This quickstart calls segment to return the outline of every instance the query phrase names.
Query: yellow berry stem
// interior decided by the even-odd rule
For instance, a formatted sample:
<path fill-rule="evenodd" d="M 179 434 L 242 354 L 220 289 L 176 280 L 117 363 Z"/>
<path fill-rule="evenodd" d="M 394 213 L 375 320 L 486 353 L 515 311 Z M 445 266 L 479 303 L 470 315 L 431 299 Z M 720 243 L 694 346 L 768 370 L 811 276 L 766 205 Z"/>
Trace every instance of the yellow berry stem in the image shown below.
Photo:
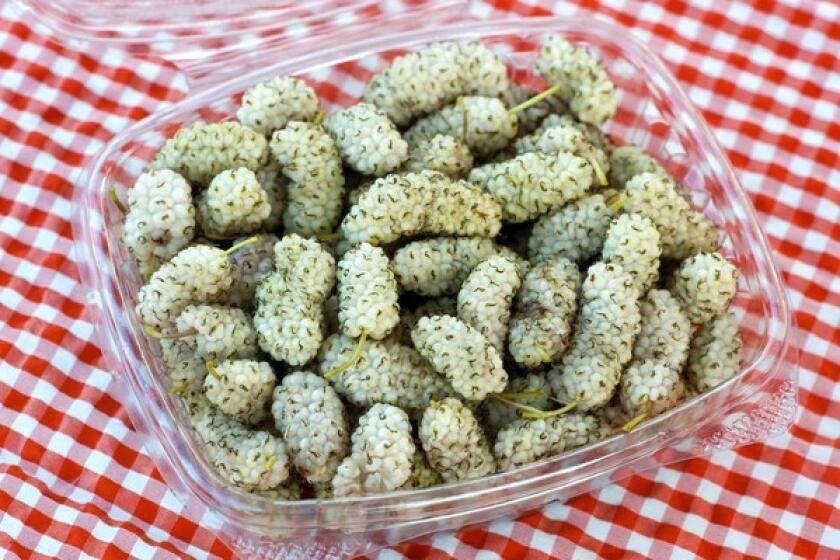
<path fill-rule="evenodd" d="M 363 330 L 361 336 L 353 353 L 347 361 L 340 365 L 328 371 L 324 374 L 324 378 L 330 380 L 341 374 L 351 367 L 356 364 L 361 357 L 363 347 L 367 337 L 367 332 Z"/>
<path fill-rule="evenodd" d="M 554 86 L 532 97 L 510 109 L 508 113 L 515 114 L 529 108 L 534 105 L 540 102 L 546 98 L 556 94 L 562 87 L 561 83 Z"/>
<path fill-rule="evenodd" d="M 247 246 L 258 242 L 259 238 L 258 236 L 253 236 L 246 239 L 231 246 L 231 247 L 224 251 L 225 254 L 229 256 L 235 252 Z"/>
<path fill-rule="evenodd" d="M 586 158 L 594 170 L 595 174 L 600 186 L 608 186 L 608 180 L 601 167 L 595 158 L 591 156 L 586 156 Z"/>
<path fill-rule="evenodd" d="M 215 363 L 209 360 L 206 364 L 206 368 L 209 374 L 217 380 L 221 379 L 220 375 L 217 370 L 215 366 Z"/>
<path fill-rule="evenodd" d="M 649 412 L 644 412 L 629 421 L 622 426 L 621 429 L 624 432 L 629 432 L 632 430 L 642 422 L 649 416 Z"/>
<path fill-rule="evenodd" d="M 117 194 L 116 189 L 116 185 L 111 183 L 108 193 L 109 197 L 118 209 L 123 213 L 127 213 L 129 211 L 123 202 L 122 202 Z"/>
<path fill-rule="evenodd" d="M 497 394 L 507 399 L 512 400 L 516 400 L 533 398 L 540 397 L 545 395 L 545 391 L 542 389 L 533 389 L 517 392 L 502 392 Z"/>

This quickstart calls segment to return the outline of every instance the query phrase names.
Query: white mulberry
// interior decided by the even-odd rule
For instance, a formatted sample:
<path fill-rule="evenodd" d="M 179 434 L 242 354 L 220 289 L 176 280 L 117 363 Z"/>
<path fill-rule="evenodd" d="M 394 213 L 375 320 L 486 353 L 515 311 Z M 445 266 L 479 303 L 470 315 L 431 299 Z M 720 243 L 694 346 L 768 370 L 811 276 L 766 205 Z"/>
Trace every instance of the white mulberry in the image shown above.
<path fill-rule="evenodd" d="M 618 263 L 632 277 L 638 293 L 642 295 L 659 279 L 659 258 L 661 251 L 660 234 L 651 220 L 638 214 L 622 214 L 613 221 L 607 232 L 602 251 L 602 261 Z"/>
<path fill-rule="evenodd" d="M 262 187 L 253 171 L 246 168 L 228 169 L 214 177 L 207 188 L 201 193 L 198 203 L 198 218 L 204 234 L 210 237 L 218 237 L 242 235 L 258 231 L 271 213 L 271 208 L 267 194 Z"/>
<path fill-rule="evenodd" d="M 444 481 L 449 482 L 472 479 L 491 474 L 496 471 L 496 464 L 487 439 L 471 410 L 456 398 L 447 398 L 440 401 L 432 401 L 423 414 L 419 428 L 419 438 L 430 464 L 442 477 Z"/>
<path fill-rule="evenodd" d="M 484 157 L 506 147 L 517 134 L 517 120 L 514 114 L 509 113 L 503 102 L 496 98 L 469 96 L 458 99 L 459 101 L 417 121 L 405 132 L 405 138 L 411 146 L 426 140 L 431 140 L 437 135 L 447 135 L 458 139 L 468 146 L 471 152 L 478 157 Z"/>
<path fill-rule="evenodd" d="M 513 317 L 510 324 L 509 352 L 516 362 L 528 368 L 534 368 L 558 359 L 568 345 L 571 333 L 571 324 L 576 309 L 578 288 L 580 284 L 580 275 L 576 265 L 564 259 L 556 259 L 536 264 L 526 275 L 516 300 Z"/>
<path fill-rule="evenodd" d="M 481 400 L 491 393 L 503 391 L 509 378 L 503 367 L 500 354 L 476 329 L 451 316 L 422 317 L 413 328 L 411 336 L 415 346 L 422 356 L 427 359 L 438 372 L 446 377 L 455 391 L 469 400 Z"/>
<path fill-rule="evenodd" d="M 179 334 L 186 337 L 194 346 L 195 351 L 203 360 L 216 361 L 237 358 L 255 358 L 258 353 L 256 335 L 249 316 L 241 309 L 216 305 L 189 305 L 179 314 L 176 324 Z"/>
<path fill-rule="evenodd" d="M 732 313 L 727 312 L 722 313 L 703 324 L 695 334 L 691 341 L 688 362 L 685 372 L 690 385 L 698 391 L 702 392 L 710 390 L 738 373 L 740 365 L 740 354 L 742 343 L 738 321 Z"/>
<path fill-rule="evenodd" d="M 324 120 L 324 127 L 335 140 L 336 145 L 345 163 L 362 174 L 380 176 L 398 169 L 408 157 L 408 145 L 386 114 L 369 103 L 360 103 L 331 114 Z"/>
<path fill-rule="evenodd" d="M 333 257 L 315 241 L 304 239 L 294 233 L 282 238 L 275 246 L 275 271 L 264 278 L 258 285 L 256 292 L 256 310 L 254 322 L 260 347 L 276 359 L 295 365 L 306 364 L 317 352 L 323 339 L 322 326 L 323 315 L 321 307 L 335 284 L 335 263 Z"/>
<path fill-rule="evenodd" d="M 285 376 L 280 384 L 274 390 L 271 411 L 277 428 L 287 445 L 289 454 L 296 469 L 306 480 L 312 483 L 331 481 L 341 460 L 349 453 L 350 435 L 343 404 L 333 388 L 321 377 L 310 372 L 297 371 Z"/>
<path fill-rule="evenodd" d="M 469 176 L 469 181 L 479 185 L 492 195 L 502 205 L 502 216 L 505 221 L 517 223 L 530 220 L 557 209 L 567 202 L 582 197 L 592 184 L 592 168 L 585 159 L 564 152 L 551 154 L 528 153 L 500 163 L 485 165 L 472 170 Z"/>
<path fill-rule="evenodd" d="M 358 426 L 352 435 L 352 452 L 339 466 L 332 482 L 334 494 L 338 496 L 367 495 L 393 491 L 406 483 L 411 477 L 415 449 L 410 421 L 405 412 L 396 407 L 382 403 L 373 405 L 360 419 Z"/>
<path fill-rule="evenodd" d="M 257 424 L 266 417 L 267 409 L 276 381 L 275 375 L 269 363 L 243 359 L 239 360 L 226 360 L 217 364 L 209 363 L 207 367 L 208 372 L 204 380 L 204 387 L 207 398 L 223 412 L 240 421 L 250 424 Z"/>
<path fill-rule="evenodd" d="M 288 76 L 278 76 L 253 86 L 243 94 L 241 106 L 237 112 L 237 119 L 243 124 L 263 134 L 269 135 L 275 130 L 283 128 L 289 121 L 311 121 L 319 113 L 319 102 L 315 91 L 301 79 Z"/>
<path fill-rule="evenodd" d="M 136 311 L 143 323 L 157 329 L 162 329 L 173 325 L 178 316 L 185 307 L 192 303 L 214 303 L 224 299 L 232 281 L 231 267 L 226 252 L 211 246 L 198 245 L 183 249 L 167 263 L 160 267 L 152 276 L 148 283 L 140 289 Z"/>
<path fill-rule="evenodd" d="M 288 200 L 283 219 L 287 232 L 308 235 L 332 232 L 340 220 L 344 195 L 344 178 L 340 156 L 334 140 L 321 125 L 304 122 L 291 121 L 285 128 L 273 133 L 269 147 L 276 160 L 281 164 L 283 173 L 291 182 L 288 186 Z"/>
<path fill-rule="evenodd" d="M 513 298 L 519 289 L 521 283 L 517 263 L 502 256 L 494 255 L 477 265 L 463 283 L 459 292 L 457 313 L 459 318 L 479 331 L 497 350 L 500 354 L 504 353 Z"/>
<path fill-rule="evenodd" d="M 536 64 L 537 72 L 544 77 L 551 86 L 561 86 L 558 95 L 566 102 L 573 113 L 582 121 L 598 125 L 604 123 L 614 115 L 617 109 L 617 101 L 615 97 L 615 87 L 604 68 L 593 54 L 584 48 L 576 47 L 562 37 L 553 35 L 546 38 Z"/>
<path fill-rule="evenodd" d="M 191 194 L 191 187 L 183 177 L 168 169 L 149 171 L 140 175 L 132 188 L 128 192 L 128 212 L 125 217 L 122 239 L 128 251 L 134 258 L 144 276 L 149 275 L 190 243 L 195 233 L 195 210 Z"/>
<path fill-rule="evenodd" d="M 197 122 L 190 126 L 179 129 L 173 137 L 169 139 L 155 156 L 150 165 L 152 169 L 171 169 L 195 184 L 205 185 L 223 170 L 245 167 L 253 171 L 265 164 L 268 155 L 266 138 L 259 133 L 237 122 L 228 122 L 212 123 Z"/>
<path fill-rule="evenodd" d="M 697 324 L 704 323 L 727 309 L 735 294 L 737 287 L 737 269 L 718 253 L 699 253 L 683 261 L 670 280 L 670 289 L 682 306 L 691 322 Z"/>
<path fill-rule="evenodd" d="M 342 332 L 354 338 L 360 337 L 364 333 L 373 338 L 379 340 L 387 336 L 399 321 L 398 287 L 387 256 L 382 249 L 363 243 L 346 252 L 337 265 L 338 294 L 339 302 L 339 320 Z"/>
<path fill-rule="evenodd" d="M 454 137 L 449 135 L 438 134 L 430 139 L 423 140 L 416 144 L 409 147 L 409 155 L 405 165 L 405 171 L 412 172 L 418 172 L 424 170 L 430 170 L 440 172 L 451 177 L 459 177 L 469 172 L 473 165 L 473 157 L 467 145 Z"/>
<path fill-rule="evenodd" d="M 682 259 L 702 251 L 710 252 L 715 250 L 718 244 L 718 230 L 710 220 L 692 208 L 671 178 L 657 173 L 642 173 L 631 178 L 625 185 L 626 198 L 624 208 L 626 212 L 637 213 L 647 217 L 653 222 L 660 234 L 663 258 Z"/>
<path fill-rule="evenodd" d="M 273 264 L 274 246 L 279 239 L 275 234 L 262 234 L 257 236 L 257 242 L 245 246 L 232 254 L 229 259 L 231 264 L 233 277 L 226 301 L 228 305 L 248 310 L 253 307 L 256 288 L 259 281 L 273 270 Z M 233 241 L 234 244 L 245 241 L 245 237 Z"/>

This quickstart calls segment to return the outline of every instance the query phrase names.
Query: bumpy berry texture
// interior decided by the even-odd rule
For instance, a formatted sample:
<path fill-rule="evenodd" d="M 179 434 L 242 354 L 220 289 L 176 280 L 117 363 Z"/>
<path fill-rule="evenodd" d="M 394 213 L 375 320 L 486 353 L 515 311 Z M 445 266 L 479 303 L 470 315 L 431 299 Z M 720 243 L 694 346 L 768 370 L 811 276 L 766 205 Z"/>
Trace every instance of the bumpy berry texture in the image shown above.
<path fill-rule="evenodd" d="M 539 152 L 540 140 L 545 132 L 552 128 L 559 127 L 565 128 L 570 127 L 579 131 L 591 146 L 607 155 L 613 150 L 613 145 L 609 137 L 596 126 L 588 123 L 579 121 L 573 115 L 550 113 L 542 120 L 534 131 L 517 138 L 512 149 L 517 153 Z"/>
<path fill-rule="evenodd" d="M 459 101 L 415 122 L 405 134 L 405 139 L 414 146 L 425 140 L 431 140 L 437 135 L 448 135 L 461 140 L 476 157 L 484 157 L 506 147 L 517 134 L 517 120 L 514 114 L 509 113 L 503 102 L 496 98 L 469 96 L 458 99 Z"/>
<path fill-rule="evenodd" d="M 279 163 L 275 161 L 271 156 L 268 163 L 255 171 L 256 177 L 266 195 L 271 209 L 269 215 L 261 224 L 260 230 L 264 232 L 279 232 L 283 225 L 283 217 L 286 207 L 287 202 L 288 180 L 282 173 Z"/>
<path fill-rule="evenodd" d="M 676 371 L 680 371 L 685 363 L 691 334 L 691 324 L 677 301 L 667 290 L 653 289 L 640 301 L 641 326 L 633 348 L 633 361 L 647 361 L 654 360 Z"/>
<path fill-rule="evenodd" d="M 575 402 L 578 409 L 584 411 L 599 408 L 609 401 L 619 381 L 623 366 L 631 359 L 633 342 L 640 327 L 640 313 L 637 293 L 632 278 L 617 264 L 597 263 L 589 268 L 581 290 L 581 308 L 577 318 L 575 332 L 571 347 L 563 356 L 560 363 L 549 372 L 549 379 L 557 399 L 566 403 Z"/>
<path fill-rule="evenodd" d="M 160 342 L 162 359 L 165 366 L 167 375 L 171 382 L 171 391 L 177 394 L 185 394 L 203 391 L 203 382 L 206 372 L 205 361 L 195 353 L 195 349 L 191 341 L 180 339 L 161 339 Z"/>
<path fill-rule="evenodd" d="M 515 402 L 541 410 L 547 410 L 551 405 L 551 389 L 544 373 L 531 373 L 512 378 L 503 393 L 518 394 Z M 511 405 L 489 397 L 482 403 L 480 411 L 483 425 L 489 435 L 494 435 L 503 427 L 518 419 L 517 408 Z"/>
<path fill-rule="evenodd" d="M 294 466 L 303 478 L 312 483 L 331 481 L 341 460 L 349 453 L 350 433 L 343 404 L 333 388 L 321 377 L 310 372 L 297 371 L 285 376 L 282 381 L 274 390 L 271 412 L 277 429 L 281 434 L 288 447 L 288 452 Z"/>
<path fill-rule="evenodd" d="M 410 334 L 411 331 L 421 317 L 437 315 L 457 315 L 457 298 L 450 296 L 438 296 L 440 297 L 430 298 L 413 307 L 401 306 L 400 321 L 392 334 L 394 338 L 404 344 L 412 345 Z"/>
<path fill-rule="evenodd" d="M 643 173 L 635 176 L 627 182 L 625 187 L 626 195 L 624 208 L 627 212 L 640 214 L 649 218 L 659 231 L 662 245 L 662 257 L 681 260 L 701 251 L 711 252 L 715 250 L 718 244 L 718 230 L 710 220 L 692 208 L 673 180 L 659 173 Z"/>
<path fill-rule="evenodd" d="M 551 86 L 561 86 L 558 95 L 564 100 L 576 117 L 582 121 L 598 125 L 604 123 L 614 115 L 617 109 L 617 102 L 615 96 L 615 87 L 604 68 L 593 54 L 584 48 L 576 47 L 560 36 L 552 35 L 545 40 L 535 67 Z"/>
<path fill-rule="evenodd" d="M 435 370 L 446 378 L 457 393 L 470 400 L 481 400 L 491 393 L 503 391 L 509 378 L 503 367 L 500 354 L 477 330 L 458 319 L 450 316 L 422 317 L 413 328 L 411 336 L 415 346 L 422 356 L 431 363 Z"/>
<path fill-rule="evenodd" d="M 376 403 L 388 403 L 410 411 L 422 408 L 431 400 L 452 394 L 452 389 L 413 348 L 398 343 L 390 339 L 383 341 L 367 340 L 362 347 L 358 361 L 331 379 L 336 391 L 352 404 L 361 407 L 368 407 Z M 343 335 L 331 335 L 324 343 L 319 354 L 319 371 L 323 375 L 348 362 L 356 350 L 358 341 Z"/>
<path fill-rule="evenodd" d="M 689 355 L 685 373 L 691 387 L 696 390 L 702 392 L 708 391 L 737 374 L 740 367 L 740 354 L 742 343 L 738 321 L 732 313 L 725 311 L 703 324 L 695 334 L 691 341 Z"/>
<path fill-rule="evenodd" d="M 255 333 L 249 316 L 241 309 L 216 305 L 189 305 L 179 315 L 175 325 L 179 333 L 191 342 L 197 355 L 205 360 L 214 361 L 236 358 L 252 358 L 257 356 L 258 352 Z"/>
<path fill-rule="evenodd" d="M 282 484 L 274 488 L 262 491 L 254 491 L 254 493 L 267 499 L 275 501 L 295 501 L 301 499 L 302 490 L 298 479 L 293 474 Z"/>
<path fill-rule="evenodd" d="M 376 180 L 350 209 L 340 225 L 343 237 L 352 243 L 366 242 L 377 245 L 393 242 L 403 236 L 425 234 L 494 237 L 501 227 L 501 210 L 493 197 L 464 181 L 454 181 L 440 173 L 425 171 L 400 175 L 392 175 Z"/>
<path fill-rule="evenodd" d="M 611 153 L 609 158 L 610 164 L 610 185 L 614 188 L 620 189 L 624 188 L 627 182 L 634 177 L 643 173 L 654 173 L 668 177 L 667 173 L 656 160 L 639 147 L 631 145 L 619 146 Z"/>
<path fill-rule="evenodd" d="M 684 391 L 684 385 L 678 370 L 674 370 L 656 361 L 632 362 L 621 376 L 620 389 L 620 398 L 622 406 L 629 416 L 634 417 L 643 414 L 653 416 L 673 407 L 680 401 Z"/>
<path fill-rule="evenodd" d="M 333 113 L 324 120 L 324 127 L 333 137 L 345 163 L 362 174 L 380 176 L 398 169 L 408 157 L 408 145 L 386 114 L 369 103 L 360 103 Z"/>
<path fill-rule="evenodd" d="M 171 169 L 184 177 L 189 181 L 201 185 L 206 185 L 217 175 L 224 170 L 245 167 L 253 171 L 265 164 L 268 155 L 266 138 L 259 133 L 237 122 L 208 123 L 198 122 L 190 126 L 179 129 L 173 137 L 169 139 L 155 156 L 150 165 L 152 169 Z"/>
<path fill-rule="evenodd" d="M 217 364 L 210 363 L 204 381 L 204 388 L 208 399 L 226 414 L 240 421 L 250 424 L 257 424 L 266 417 L 267 409 L 276 381 L 275 375 L 269 363 L 250 360 L 227 360 Z"/>
<path fill-rule="evenodd" d="M 190 243 L 195 233 L 195 213 L 190 186 L 183 177 L 168 169 L 148 171 L 139 176 L 132 189 L 128 190 L 128 210 L 122 235 L 123 242 L 144 276 L 149 275 Z"/>
<path fill-rule="evenodd" d="M 392 266 L 398 281 L 404 290 L 427 296 L 435 296 L 455 294 L 474 267 L 491 255 L 498 254 L 516 261 L 520 268 L 520 273 L 525 272 L 527 267 L 513 251 L 497 244 L 490 239 L 473 237 L 469 238 L 456 238 L 442 237 L 410 242 L 396 251 L 392 260 Z"/>
<path fill-rule="evenodd" d="M 252 233 L 259 230 L 272 211 L 268 196 L 257 179 L 255 172 L 243 167 L 235 169 L 225 170 L 213 178 L 208 187 L 202 192 L 198 202 L 198 218 L 204 234 L 210 237 L 230 237 Z"/>
<path fill-rule="evenodd" d="M 375 494 L 392 491 L 400 487 L 410 479 L 415 450 L 410 421 L 405 412 L 396 407 L 381 403 L 373 406 L 360 418 L 358 426 L 352 435 L 352 452 L 340 464 L 332 481 L 333 490 L 336 496 L 347 496 Z"/>
<path fill-rule="evenodd" d="M 421 141 L 409 147 L 408 159 L 405 164 L 404 170 L 410 172 L 419 172 L 425 170 L 430 170 L 440 172 L 451 177 L 459 177 L 469 172 L 473 165 L 473 156 L 467 145 L 451 135 L 438 134 L 430 139 Z"/>
<path fill-rule="evenodd" d="M 571 337 L 571 324 L 576 309 L 578 288 L 580 284 L 580 275 L 576 265 L 565 259 L 560 258 L 536 264 L 526 275 L 517 297 L 510 328 L 509 352 L 516 362 L 527 368 L 533 368 L 557 360 L 568 345 Z"/>
<path fill-rule="evenodd" d="M 592 184 L 592 168 L 585 159 L 564 152 L 551 154 L 528 153 L 500 163 L 486 165 L 473 169 L 468 177 L 470 181 L 482 187 L 494 197 L 502 207 L 502 214 L 505 221 L 517 223 L 534 219 L 545 213 L 558 209 L 565 203 L 583 196 Z"/>
<path fill-rule="evenodd" d="M 283 220 L 287 232 L 303 235 L 312 235 L 332 232 L 340 220 L 344 195 L 344 178 L 341 159 L 335 142 L 322 126 L 305 122 L 292 121 L 284 128 L 273 133 L 270 144 L 271 153 L 282 167 L 282 172 L 291 182 L 288 187 L 288 200 Z"/>
<path fill-rule="evenodd" d="M 507 70 L 500 58 L 480 42 L 461 41 L 430 44 L 419 50 L 396 58 L 384 72 L 373 77 L 362 96 L 364 100 L 375 105 L 385 112 L 399 126 L 405 126 L 418 116 L 435 111 L 452 102 L 460 95 L 482 95 L 492 97 L 498 96 L 508 88 Z"/>
<path fill-rule="evenodd" d="M 237 110 L 237 119 L 243 124 L 265 135 L 269 135 L 275 130 L 282 129 L 289 121 L 311 121 L 319 113 L 319 102 L 315 91 L 300 79 L 288 76 L 278 76 L 249 88 L 243 95 L 241 107 Z"/>
<path fill-rule="evenodd" d="M 457 314 L 459 318 L 479 331 L 502 356 L 504 351 L 513 299 L 519 289 L 521 282 L 517 263 L 500 255 L 494 255 L 478 264 L 463 283 L 458 294 Z"/>
<path fill-rule="evenodd" d="M 528 243 L 528 255 L 532 262 L 536 262 L 561 257 L 577 263 L 585 261 L 600 253 L 611 221 L 618 214 L 616 194 L 610 190 L 590 195 L 570 203 L 555 212 L 541 216 L 533 225 Z"/>
<path fill-rule="evenodd" d="M 322 306 L 335 284 L 335 262 L 332 256 L 315 241 L 305 239 L 295 234 L 289 234 L 275 245 L 275 270 L 260 282 L 256 291 L 256 310 L 254 322 L 260 347 L 275 359 L 287 362 L 291 365 L 303 365 L 315 356 L 323 340 L 322 323 L 323 317 Z"/>
<path fill-rule="evenodd" d="M 225 252 L 215 247 L 199 245 L 185 248 L 154 273 L 148 283 L 139 290 L 136 312 L 143 323 L 158 330 L 173 326 L 178 316 L 185 307 L 192 303 L 215 303 L 224 299 L 232 281 L 231 267 Z"/>
<path fill-rule="evenodd" d="M 501 429 L 495 438 L 494 453 L 501 471 L 507 471 L 540 459 L 559 454 L 601 439 L 607 434 L 607 428 L 599 418 L 590 414 L 571 413 L 566 415 L 534 420 L 518 419 Z"/>
<path fill-rule="evenodd" d="M 257 236 L 258 240 L 254 243 L 247 245 L 236 251 L 229 258 L 232 269 L 232 282 L 227 296 L 226 303 L 231 306 L 248 310 L 253 307 L 256 288 L 259 281 L 273 270 L 273 247 L 279 239 L 275 234 L 262 234 Z M 245 241 L 245 237 L 233 241 L 234 244 Z"/>
<path fill-rule="evenodd" d="M 387 256 L 381 248 L 363 243 L 346 252 L 337 265 L 338 294 L 339 302 L 339 320 L 342 332 L 351 337 L 359 337 L 364 333 L 373 338 L 379 340 L 387 336 L 399 321 L 398 287 Z"/>
<path fill-rule="evenodd" d="M 659 257 L 661 253 L 660 235 L 653 222 L 646 217 L 636 214 L 622 214 L 612 222 L 607 232 L 602 251 L 602 261 L 619 264 L 633 279 L 638 294 L 645 294 L 650 287 L 657 282 L 659 275 Z"/>
<path fill-rule="evenodd" d="M 555 96 L 550 96 L 523 110 L 518 111 L 516 115 L 518 123 L 518 133 L 521 135 L 527 134 L 537 129 L 544 118 L 550 114 L 563 112 L 564 108 L 562 102 Z M 513 83 L 511 83 L 509 87 L 500 97 L 507 106 L 510 109 L 530 99 L 538 94 L 536 90 Z"/>
<path fill-rule="evenodd" d="M 447 398 L 440 401 L 431 402 L 423 414 L 419 427 L 419 438 L 430 464 L 442 477 L 445 482 L 451 482 L 478 478 L 495 472 L 496 464 L 487 439 L 471 410 L 456 398 Z"/>
<path fill-rule="evenodd" d="M 196 412 L 192 418 L 193 426 L 205 444 L 208 457 L 218 472 L 232 484 L 249 491 L 263 491 L 276 488 L 287 480 L 289 475 L 288 455 L 283 441 L 264 431 L 252 430 L 240 422 L 231 418 L 212 406 L 195 407 Z"/>
<path fill-rule="evenodd" d="M 412 468 L 412 474 L 410 479 L 406 486 L 412 488 L 420 489 L 435 486 L 442 483 L 443 479 L 439 473 L 431 467 L 420 444 L 415 443 L 416 450 Z"/>
<path fill-rule="evenodd" d="M 587 135 L 581 128 L 570 123 L 565 122 L 543 129 L 534 142 L 531 136 L 517 140 L 514 147 L 518 154 L 530 152 L 536 152 L 548 154 L 560 152 L 568 152 L 588 160 L 593 169 L 593 180 L 598 184 L 606 184 L 606 175 L 610 168 L 609 158 L 602 149 L 595 146 Z"/>
<path fill-rule="evenodd" d="M 704 323 L 727 309 L 735 294 L 737 287 L 737 269 L 718 253 L 699 253 L 683 261 L 670 280 L 670 290 L 682 306 L 691 322 L 697 324 Z"/>

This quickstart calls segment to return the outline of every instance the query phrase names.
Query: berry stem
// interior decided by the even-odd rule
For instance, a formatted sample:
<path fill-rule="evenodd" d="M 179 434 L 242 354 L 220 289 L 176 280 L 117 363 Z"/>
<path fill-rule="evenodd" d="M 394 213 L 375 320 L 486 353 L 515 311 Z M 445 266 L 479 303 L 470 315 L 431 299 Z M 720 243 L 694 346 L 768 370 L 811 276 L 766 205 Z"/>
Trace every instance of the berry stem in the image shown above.
<path fill-rule="evenodd" d="M 313 124 L 318 125 L 322 123 L 325 117 L 325 112 L 324 110 L 320 110 L 313 120 Z"/>
<path fill-rule="evenodd" d="M 535 350 L 536 352 L 544 363 L 550 363 L 552 360 L 550 355 L 540 346 L 535 346 Z"/>
<path fill-rule="evenodd" d="M 596 177 L 598 181 L 601 186 L 608 186 L 608 180 L 601 167 L 595 158 L 590 155 L 585 157 L 586 158 L 594 170 Z"/>
<path fill-rule="evenodd" d="M 560 83 L 532 97 L 510 109 L 508 113 L 515 114 L 529 108 L 534 105 L 542 101 L 542 100 L 555 94 L 560 90 L 562 86 Z"/>
<path fill-rule="evenodd" d="M 122 202 L 117 194 L 116 189 L 116 185 L 111 183 L 108 193 L 109 197 L 118 209 L 123 213 L 127 213 L 129 211 L 123 202 Z"/>
<path fill-rule="evenodd" d="M 149 336 L 153 338 L 160 339 L 179 339 L 194 335 L 197 332 L 183 333 L 164 333 L 158 330 L 151 326 L 147 325 L 144 329 L 145 333 Z"/>
<path fill-rule="evenodd" d="M 341 374 L 351 367 L 356 364 L 361 357 L 363 347 L 367 337 L 367 332 L 363 330 L 361 336 L 353 353 L 347 361 L 323 374 L 325 379 L 330 380 Z"/>
<path fill-rule="evenodd" d="M 177 385 L 171 387 L 170 391 L 174 394 L 179 395 L 185 392 L 187 386 L 185 382 L 181 384 Z"/>
<path fill-rule="evenodd" d="M 542 419 L 554 416 L 560 416 L 567 413 L 575 408 L 580 402 L 580 400 L 575 400 L 560 408 L 551 411 L 525 412 L 522 413 L 522 417 L 528 419 Z"/>
<path fill-rule="evenodd" d="M 336 242 L 342 239 L 342 234 L 334 232 L 328 233 L 320 233 L 315 236 L 319 241 L 326 242 Z"/>
<path fill-rule="evenodd" d="M 649 416 L 649 412 L 644 412 L 629 421 L 620 427 L 623 432 L 629 432 L 637 426 Z"/>
<path fill-rule="evenodd" d="M 535 417 L 539 417 L 540 414 L 545 414 L 545 412 L 531 406 L 525 405 L 503 396 L 503 393 L 496 393 L 489 396 L 501 402 L 519 409 L 522 416 L 524 418 L 526 413 Z"/>
<path fill-rule="evenodd" d="M 606 200 L 606 202 L 611 209 L 618 211 L 622 209 L 625 203 L 626 197 L 625 193 L 621 192 L 615 192 L 609 196 Z"/>
<path fill-rule="evenodd" d="M 217 370 L 213 361 L 208 361 L 206 364 L 206 368 L 209 374 L 215 378 L 216 380 L 220 380 L 221 379 L 220 375 Z"/>
<path fill-rule="evenodd" d="M 247 246 L 258 242 L 259 238 L 258 236 L 253 236 L 233 245 L 223 252 L 227 255 L 228 257 L 235 252 Z"/>
<path fill-rule="evenodd" d="M 458 96 L 457 103 L 462 113 L 462 122 L 461 141 L 466 143 L 466 140 L 468 128 L 468 112 L 463 99 L 463 96 Z"/>
<path fill-rule="evenodd" d="M 504 398 L 511 400 L 516 400 L 532 398 L 544 396 L 545 392 L 543 389 L 533 389 L 517 392 L 508 392 L 496 393 Z"/>

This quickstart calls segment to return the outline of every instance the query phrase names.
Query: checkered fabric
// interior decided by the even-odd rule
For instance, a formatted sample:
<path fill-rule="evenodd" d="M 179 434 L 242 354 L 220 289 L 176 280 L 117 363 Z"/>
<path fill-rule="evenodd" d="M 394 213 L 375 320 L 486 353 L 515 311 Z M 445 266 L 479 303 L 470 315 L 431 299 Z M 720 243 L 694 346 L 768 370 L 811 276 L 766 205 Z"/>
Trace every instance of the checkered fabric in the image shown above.
<path fill-rule="evenodd" d="M 566 3 L 499 0 L 471 6 L 479 17 L 584 13 L 626 26 L 657 51 L 700 108 L 729 155 L 771 241 L 793 305 L 800 356 L 798 397 L 802 410 L 790 432 L 767 441 L 667 466 L 513 519 L 503 518 L 477 528 L 438 534 L 380 552 L 377 559 L 642 557 L 651 558 L 834 558 L 840 545 L 840 288 L 840 60 L 840 7 L 836 2 L 692 1 L 635 2 L 615 0 Z M 229 558 L 233 553 L 202 521 L 203 512 L 181 504 L 165 485 L 113 392 L 114 374 L 103 367 L 80 284 L 71 225 L 73 189 L 80 167 L 115 133 L 186 93 L 186 80 L 171 66 L 149 58 L 133 58 L 117 48 L 81 46 L 32 21 L 15 3 L 0 8 L 0 364 L 0 548 L 3 558 Z"/>

